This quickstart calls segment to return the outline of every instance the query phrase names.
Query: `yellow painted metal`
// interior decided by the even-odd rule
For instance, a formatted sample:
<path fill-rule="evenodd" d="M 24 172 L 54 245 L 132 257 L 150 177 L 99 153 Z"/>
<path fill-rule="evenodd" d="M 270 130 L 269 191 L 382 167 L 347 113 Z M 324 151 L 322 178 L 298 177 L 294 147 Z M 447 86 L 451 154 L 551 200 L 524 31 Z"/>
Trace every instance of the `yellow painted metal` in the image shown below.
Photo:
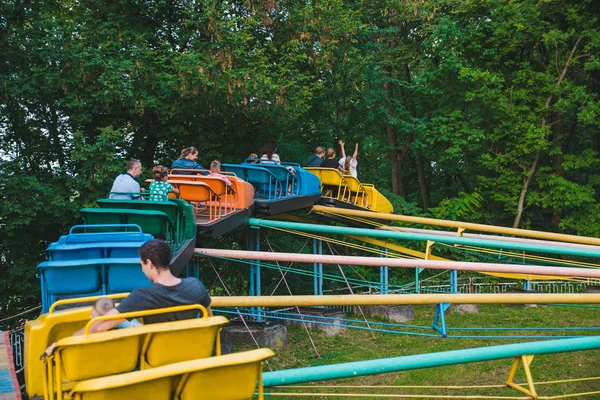
<path fill-rule="evenodd" d="M 53 303 L 49 309 L 48 313 L 52 313 L 58 307 L 63 305 L 82 304 L 94 302 L 98 299 L 102 298 L 121 299 L 127 297 L 128 293 L 119 293 L 117 294 L 95 296 L 75 298 L 59 300 Z"/>
<path fill-rule="evenodd" d="M 532 293 L 524 294 L 517 293 L 513 294 L 398 294 L 376 295 L 326 295 L 264 296 L 213 296 L 211 306 L 218 307 L 249 307 L 253 306 L 276 307 L 309 306 L 336 306 L 359 305 L 409 305 L 446 303 L 463 304 L 600 304 L 600 294 L 589 293 L 583 294 L 544 294 Z"/>
<path fill-rule="evenodd" d="M 129 312 L 130 313 L 122 313 L 111 315 L 100 316 L 92 319 L 86 324 L 84 334 L 89 336 L 91 327 L 95 322 L 104 321 L 122 319 L 128 319 L 161 314 L 166 312 L 173 313 L 192 310 L 198 310 L 202 312 L 202 319 L 208 318 L 208 313 L 206 308 L 199 304 L 191 304 L 189 305 L 185 305 L 149 310 Z"/>
<path fill-rule="evenodd" d="M 46 369 L 44 365 L 40 360 L 40 356 L 44 353 L 47 347 L 63 338 L 70 336 L 79 329 L 83 328 L 91 316 L 91 308 L 89 307 L 74 308 L 42 315 L 35 320 L 26 322 L 25 326 L 24 347 L 24 359 L 26 390 L 30 398 L 44 395 L 44 391 L 45 387 L 43 378 Z"/>
<path fill-rule="evenodd" d="M 385 213 L 389 213 L 393 212 L 393 207 L 390 201 L 384 196 L 371 184 L 362 183 L 356 178 L 350 175 L 343 175 L 338 170 L 330 168 L 316 168 L 310 167 L 305 169 L 318 177 L 321 181 L 321 191 L 325 194 L 330 189 L 333 195 L 324 197 L 332 197 L 338 200 L 356 205 L 360 207 L 367 208 L 375 212 Z"/>
<path fill-rule="evenodd" d="M 424 258 L 426 260 L 430 260 L 432 255 L 432 246 L 433 246 L 435 242 L 433 241 L 429 241 L 428 239 L 426 246 L 426 250 Z"/>
<path fill-rule="evenodd" d="M 332 197 L 344 202 L 350 202 L 351 192 L 348 184 L 343 176 L 338 170 L 330 168 L 316 168 L 310 167 L 305 169 L 318 177 L 321 182 L 321 191 L 325 194 L 330 189 L 335 196 L 326 196 L 328 197 Z"/>
<path fill-rule="evenodd" d="M 333 209 L 322 206 L 314 206 L 313 209 L 318 212 L 326 213 L 331 212 L 342 215 L 348 215 L 361 217 L 421 224 L 452 228 L 463 228 L 466 230 L 518 236 L 574 243 L 594 245 L 600 245 L 600 238 L 587 237 L 539 231 L 496 226 L 464 222 L 435 219 L 391 214 L 375 213 L 364 211 L 341 209 Z"/>
<path fill-rule="evenodd" d="M 393 206 L 389 200 L 382 194 L 371 184 L 367 184 L 363 183 L 363 187 L 367 193 L 368 207 L 371 211 L 381 213 L 393 213 Z"/>
<path fill-rule="evenodd" d="M 592 392 L 587 392 L 575 393 L 566 395 L 548 396 L 538 396 L 538 399 L 541 400 L 561 399 L 570 398 L 574 398 L 572 397 L 578 398 L 587 397 L 585 396 L 599 395 L 600 391 L 594 391 Z"/>
<path fill-rule="evenodd" d="M 40 356 L 45 352 L 46 348 L 53 343 L 69 337 L 75 332 L 85 327 L 91 317 L 91 306 L 75 308 L 64 310 L 58 312 L 54 310 L 57 305 L 75 303 L 81 301 L 93 301 L 102 296 L 97 296 L 83 299 L 73 299 L 70 301 L 61 301 L 54 304 L 52 309 L 53 313 L 43 314 L 35 320 L 27 321 L 25 325 L 24 350 L 24 359 L 26 390 L 30 397 L 43 396 L 45 389 L 44 380 L 40 378 L 44 376 L 46 368 L 40 360 Z M 121 297 L 127 296 L 127 293 L 118 295 Z"/>
<path fill-rule="evenodd" d="M 372 238 L 365 237 L 363 236 L 347 235 L 348 237 L 381 247 L 386 248 L 393 251 L 412 256 L 416 258 L 426 259 L 426 254 L 420 251 L 414 250 L 398 245 L 384 241 Z M 441 257 L 433 255 L 430 255 L 429 260 L 451 261 L 451 260 Z M 379 254 L 385 254 L 385 251 L 378 251 Z M 388 252 L 387 256 L 393 257 Z"/>
<path fill-rule="evenodd" d="M 229 400 L 238 399 L 248 399 L 252 397 L 258 381 L 259 399 L 264 399 L 262 384 L 262 362 L 275 354 L 270 349 L 258 349 L 254 350 L 204 359 L 181 362 L 146 370 L 132 372 L 124 374 L 88 380 L 75 385 L 68 395 L 74 399 L 89 400 L 142 399 L 146 400 L 174 398 L 184 400 L 201 398 Z"/>
<path fill-rule="evenodd" d="M 429 258 L 426 258 L 426 253 L 414 250 L 388 242 L 368 237 L 352 235 L 345 235 L 345 236 L 391 250 L 395 251 L 402 254 L 406 254 L 417 258 L 433 260 L 452 261 L 448 259 L 430 254 Z M 572 278 L 562 276 L 517 274 L 488 272 L 479 272 L 487 275 L 511 279 L 526 280 L 571 280 Z M 303 232 L 276 228 L 279 230 L 306 237 L 316 238 L 328 242 L 337 243 L 349 247 L 360 248 L 363 246 L 355 246 L 349 243 L 322 236 L 312 234 Z M 287 220 L 304 223 L 313 223 L 316 222 L 308 218 L 286 214 L 282 217 Z M 384 251 L 363 247 L 363 250 L 383 255 Z M 391 230 L 404 231 L 402 228 L 386 226 L 381 226 L 382 228 Z M 490 252 L 483 249 L 469 247 L 473 251 L 477 251 Z M 392 258 L 397 257 L 393 254 L 389 253 L 385 255 Z M 453 247 L 439 242 L 438 245 L 442 246 Z M 556 262 L 561 262 L 557 258 Z"/>
<path fill-rule="evenodd" d="M 64 390 L 63 379 L 71 385 L 81 381 L 133 371 L 139 363 L 143 370 L 178 362 L 210 357 L 221 328 L 227 323 L 227 319 L 220 316 L 207 318 L 185 320 L 147 325 L 98 333 L 90 335 L 73 336 L 57 341 L 54 353 L 45 361 L 53 365 L 45 377 L 48 387 L 55 386 L 55 391 L 59 400 Z"/>
<path fill-rule="evenodd" d="M 506 384 L 506 385 L 515 389 L 531 397 L 536 400 L 538 397 L 532 377 L 531 373 L 530 368 L 531 363 L 534 357 L 533 355 L 526 355 L 519 357 L 515 357 L 512 364 Z M 514 382 L 514 378 L 518 369 L 519 364 L 523 365 L 524 372 L 525 372 L 528 389 L 525 388 L 521 385 Z"/>

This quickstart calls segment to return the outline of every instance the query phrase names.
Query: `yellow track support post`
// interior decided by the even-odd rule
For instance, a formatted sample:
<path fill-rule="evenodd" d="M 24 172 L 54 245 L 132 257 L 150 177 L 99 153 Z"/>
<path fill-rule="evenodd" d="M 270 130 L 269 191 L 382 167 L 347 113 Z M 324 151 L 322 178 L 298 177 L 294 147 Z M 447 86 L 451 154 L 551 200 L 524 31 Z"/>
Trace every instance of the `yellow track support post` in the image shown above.
<path fill-rule="evenodd" d="M 529 366 L 533 360 L 534 356 L 532 355 L 523 355 L 525 356 L 515 357 L 507 380 L 506 385 L 515 389 L 529 396 L 534 399 L 538 399 L 538 395 L 536 391 Z M 520 363 L 522 363 L 526 378 L 529 389 L 527 389 L 520 385 L 514 382 L 514 378 Z"/>

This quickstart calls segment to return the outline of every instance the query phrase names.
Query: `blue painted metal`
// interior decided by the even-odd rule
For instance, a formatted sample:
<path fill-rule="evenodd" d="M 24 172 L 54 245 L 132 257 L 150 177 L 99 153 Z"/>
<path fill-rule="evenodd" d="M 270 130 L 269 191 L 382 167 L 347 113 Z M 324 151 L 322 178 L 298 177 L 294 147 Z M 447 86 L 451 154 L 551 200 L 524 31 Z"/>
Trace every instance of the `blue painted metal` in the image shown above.
<path fill-rule="evenodd" d="M 389 283 L 389 268 L 386 266 L 381 266 L 380 269 L 380 293 L 382 294 L 386 294 L 388 293 Z M 382 248 L 383 252 L 380 256 L 381 257 L 386 258 L 388 253 L 388 249 L 386 248 Z"/>
<path fill-rule="evenodd" d="M 512 242 L 474 238 L 436 235 L 417 233 L 382 230 L 321 225 L 269 220 L 254 218 L 250 218 L 248 223 L 252 226 L 257 226 L 287 229 L 308 232 L 314 232 L 360 236 L 383 238 L 392 238 L 404 240 L 426 241 L 430 240 L 442 243 L 475 246 L 504 249 L 528 251 L 552 254 L 558 254 L 573 255 L 596 258 L 600 257 L 600 250 L 585 248 L 568 248 L 546 245 Z"/>
<path fill-rule="evenodd" d="M 103 224 L 105 225 L 75 225 L 69 230 L 69 234 L 61 236 L 58 241 L 50 244 L 46 250 L 47 256 L 49 260 L 69 260 L 84 259 L 107 258 L 121 258 L 138 257 L 138 250 L 141 245 L 147 241 L 153 239 L 151 235 L 142 233 L 139 225 L 135 225 L 129 224 L 125 225 Z M 108 232 L 99 232 L 95 230 L 110 229 L 116 231 Z M 84 232 L 76 232 L 82 230 Z"/>
<path fill-rule="evenodd" d="M 451 270 L 450 273 L 450 292 L 453 293 L 458 293 L 458 271 L 456 270 Z"/>
<path fill-rule="evenodd" d="M 268 372 L 263 373 L 263 381 L 264 387 L 280 386 L 377 374 L 443 366 L 518 357 L 526 355 L 535 355 L 600 349 L 600 336 L 541 341 L 475 348 L 424 354 L 362 361 Z"/>
<path fill-rule="evenodd" d="M 151 283 L 143 273 L 139 263 L 139 257 L 133 258 L 104 258 L 77 260 L 45 261 L 36 266 L 41 279 L 42 301 L 42 313 L 47 312 L 51 304 L 58 299 L 128 292 L 137 288 L 151 285 Z"/>
<path fill-rule="evenodd" d="M 531 281 L 529 280 L 524 280 L 523 283 L 523 289 L 526 290 L 531 290 Z"/>
<path fill-rule="evenodd" d="M 314 295 L 323 295 L 323 263 L 314 262 L 313 265 L 313 291 Z M 315 238 L 313 238 L 313 254 L 322 255 L 322 241 Z"/>
<path fill-rule="evenodd" d="M 261 270 L 261 260 L 253 260 L 250 269 L 250 279 L 249 284 L 250 288 L 250 296 L 261 296 L 261 278 L 260 274 Z M 260 228 L 250 228 L 248 231 L 248 246 L 251 251 L 260 251 Z M 251 312 L 257 321 L 262 321 L 263 319 L 261 309 L 260 307 L 251 307 Z"/>
<path fill-rule="evenodd" d="M 445 314 L 446 310 L 450 307 L 450 303 L 441 303 L 436 306 L 436 311 L 434 317 L 433 328 L 440 333 L 443 337 L 447 337 L 447 330 L 445 318 Z"/>

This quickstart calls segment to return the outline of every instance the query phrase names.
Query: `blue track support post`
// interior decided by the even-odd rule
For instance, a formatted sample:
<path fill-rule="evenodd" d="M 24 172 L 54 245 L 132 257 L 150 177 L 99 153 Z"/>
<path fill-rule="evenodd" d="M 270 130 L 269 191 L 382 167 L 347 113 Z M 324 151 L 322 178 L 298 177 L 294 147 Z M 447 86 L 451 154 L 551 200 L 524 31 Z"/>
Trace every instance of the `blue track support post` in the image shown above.
<path fill-rule="evenodd" d="M 418 294 L 420 293 L 420 280 L 419 276 L 420 274 L 423 270 L 423 268 L 421 268 L 417 267 L 416 269 L 415 267 L 415 293 Z"/>
<path fill-rule="evenodd" d="M 319 282 L 318 280 L 319 295 L 323 295 L 323 263 L 319 263 Z M 320 239 L 318 243 L 319 245 L 319 254 L 322 255 L 323 253 L 323 243 Z"/>
<path fill-rule="evenodd" d="M 380 269 L 380 293 L 382 294 L 386 294 L 388 293 L 389 273 L 388 269 L 390 269 L 386 266 L 381 266 Z M 380 257 L 387 258 L 388 250 L 387 248 L 381 248 L 385 251 L 384 252 Z"/>
<path fill-rule="evenodd" d="M 313 265 L 313 287 L 314 295 L 323 295 L 323 276 L 322 263 L 315 262 Z M 317 239 L 313 239 L 313 254 L 318 255 L 323 255 L 322 248 L 322 241 Z"/>
<path fill-rule="evenodd" d="M 458 293 L 458 271 L 456 270 L 451 270 L 450 273 L 450 289 L 451 293 Z"/>
<path fill-rule="evenodd" d="M 528 291 L 531 290 L 531 281 L 529 280 L 524 280 L 523 283 L 523 289 Z"/>
<path fill-rule="evenodd" d="M 445 314 L 446 310 L 450 307 L 451 303 L 441 303 L 436 306 L 436 310 L 434 318 L 433 328 L 441 334 L 444 338 L 447 337 L 447 331 L 446 327 Z"/>
<path fill-rule="evenodd" d="M 260 260 L 253 260 L 250 268 L 249 295 L 252 296 L 261 296 L 260 273 Z M 260 251 L 260 228 L 255 227 L 251 227 L 248 232 L 248 248 L 252 251 Z M 251 314 L 255 317 L 257 321 L 262 321 L 262 315 L 260 307 L 251 307 Z"/>

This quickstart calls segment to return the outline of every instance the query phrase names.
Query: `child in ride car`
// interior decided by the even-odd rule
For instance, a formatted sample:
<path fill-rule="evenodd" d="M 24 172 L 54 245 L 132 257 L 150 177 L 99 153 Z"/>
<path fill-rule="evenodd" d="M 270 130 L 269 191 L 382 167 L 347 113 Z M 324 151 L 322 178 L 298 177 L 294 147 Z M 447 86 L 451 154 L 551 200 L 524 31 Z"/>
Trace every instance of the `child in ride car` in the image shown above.
<path fill-rule="evenodd" d="M 97 299 L 95 303 L 93 304 L 91 313 L 92 319 L 102 316 L 106 315 L 107 312 L 115 308 L 115 305 L 113 299 L 105 297 Z M 130 321 L 127 320 L 117 325 L 114 329 L 120 329 L 134 327 L 143 325 L 136 319 L 133 319 Z"/>
<path fill-rule="evenodd" d="M 149 199 L 153 201 L 157 201 L 166 200 L 168 196 L 168 193 L 172 192 L 178 194 L 180 189 L 175 188 L 169 183 L 167 182 L 168 178 L 168 169 L 162 165 L 158 165 L 153 168 L 154 180 L 150 185 L 149 192 L 150 190 L 150 195 Z"/>
<path fill-rule="evenodd" d="M 211 163 L 210 167 L 210 171 L 211 175 L 212 176 L 220 178 L 224 180 L 227 186 L 231 186 L 232 184 L 230 180 L 228 179 L 226 175 L 221 174 L 221 162 L 217 160 L 213 160 Z"/>

